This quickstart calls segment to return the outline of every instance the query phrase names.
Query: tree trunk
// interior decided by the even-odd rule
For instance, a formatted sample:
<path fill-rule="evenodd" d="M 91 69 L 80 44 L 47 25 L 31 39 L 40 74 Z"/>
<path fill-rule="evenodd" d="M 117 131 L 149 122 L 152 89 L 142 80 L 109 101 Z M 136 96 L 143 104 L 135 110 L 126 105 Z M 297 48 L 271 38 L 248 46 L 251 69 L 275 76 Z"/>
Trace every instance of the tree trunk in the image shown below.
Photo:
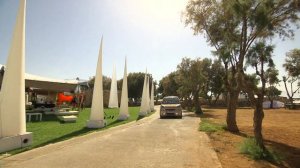
<path fill-rule="evenodd" d="M 189 96 L 187 106 L 187 110 L 190 111 L 192 110 L 193 104 L 192 100 Z"/>
<path fill-rule="evenodd" d="M 216 97 L 214 102 L 213 105 L 216 105 L 217 102 L 220 96 L 220 95 L 219 93 Z"/>
<path fill-rule="evenodd" d="M 194 101 L 195 113 L 198 114 L 203 114 L 200 104 L 199 100 L 199 96 L 198 92 L 200 91 L 196 91 L 194 94 Z"/>
<path fill-rule="evenodd" d="M 257 144 L 261 149 L 266 150 L 265 146 L 264 145 L 262 133 L 262 123 L 264 116 L 263 106 L 263 102 L 262 100 L 260 97 L 261 100 L 257 100 L 256 105 L 254 112 L 253 122 L 254 132 L 255 139 Z"/>
<path fill-rule="evenodd" d="M 233 91 L 229 91 L 228 93 L 229 95 L 227 110 L 227 117 L 226 121 L 227 123 L 227 127 L 228 131 L 233 132 L 239 132 L 238 125 L 237 127 L 236 120 L 236 105 L 238 101 L 238 96 L 239 94 Z"/>
<path fill-rule="evenodd" d="M 289 97 L 290 107 L 289 109 L 295 109 L 293 101 L 293 97 Z"/>
<path fill-rule="evenodd" d="M 274 100 L 272 98 L 270 101 L 270 109 L 273 109 L 273 104 Z"/>

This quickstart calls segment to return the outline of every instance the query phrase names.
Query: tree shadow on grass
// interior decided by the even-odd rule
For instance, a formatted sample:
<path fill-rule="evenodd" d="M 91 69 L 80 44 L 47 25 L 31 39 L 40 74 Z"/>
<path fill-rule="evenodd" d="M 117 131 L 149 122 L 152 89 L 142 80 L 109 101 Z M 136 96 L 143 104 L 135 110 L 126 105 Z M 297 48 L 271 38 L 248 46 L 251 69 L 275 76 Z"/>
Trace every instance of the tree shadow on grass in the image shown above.
<path fill-rule="evenodd" d="M 245 133 L 240 131 L 241 132 L 231 132 L 226 129 L 225 128 L 226 131 L 232 134 L 246 138 L 252 137 L 253 136 L 249 136 L 249 135 Z"/>
<path fill-rule="evenodd" d="M 222 115 L 211 114 L 207 112 L 204 111 L 203 114 L 199 115 L 200 118 L 212 118 L 216 119 L 222 117 Z"/>
<path fill-rule="evenodd" d="M 45 145 L 52 143 L 54 143 L 69 139 L 80 135 L 84 135 L 89 132 L 94 132 L 92 131 L 101 130 L 98 128 L 89 128 L 85 127 L 81 129 L 70 133 L 56 138 L 45 142 L 34 147 L 46 146 Z M 103 129 L 102 127 L 101 129 Z"/>
<path fill-rule="evenodd" d="M 35 146 L 32 146 L 24 148 L 19 151 L 17 151 L 17 153 L 32 149 L 33 148 L 41 147 L 52 143 L 56 143 L 62 141 L 70 139 L 74 137 L 76 137 L 87 134 L 88 133 L 98 131 L 109 128 L 114 125 L 116 125 L 123 122 L 122 120 L 116 120 L 105 126 L 107 127 L 99 128 L 90 128 L 84 127 L 81 129 L 70 133 L 56 138 L 45 142 Z M 67 124 L 69 123 L 64 123 Z"/>
<path fill-rule="evenodd" d="M 141 116 L 139 115 L 136 120 L 137 121 L 142 119 L 146 117 L 147 116 Z"/>
<path fill-rule="evenodd" d="M 126 123 L 122 120 L 116 120 L 112 122 L 107 125 L 108 126 L 116 125 L 123 122 Z M 125 119 L 125 121 L 126 121 L 126 120 Z"/>
<path fill-rule="evenodd" d="M 283 160 L 283 164 L 275 163 L 274 161 L 270 160 L 265 160 L 268 162 L 278 167 L 289 168 L 296 168 L 300 167 L 300 148 L 299 148 L 282 143 L 271 140 L 265 139 L 264 141 L 266 146 L 271 147 L 271 150 L 279 155 Z M 229 133 L 246 138 L 253 138 L 253 136 L 249 136 L 248 134 L 241 132 L 234 133 L 230 132 Z"/>
<path fill-rule="evenodd" d="M 283 160 L 284 164 L 278 164 L 270 162 L 273 164 L 279 167 L 294 168 L 299 168 L 300 166 L 300 148 L 294 147 L 295 146 L 290 146 L 286 144 L 270 140 L 265 140 L 266 145 L 270 146 L 273 149 L 283 157 Z"/>
<path fill-rule="evenodd" d="M 70 133 L 53 139 L 49 140 L 37 145 L 33 145 L 23 148 L 17 149 L 12 151 L 11 150 L 12 154 L 16 154 L 22 152 L 30 150 L 34 148 L 36 148 L 48 145 L 49 144 L 58 142 L 73 138 L 74 137 L 76 137 L 80 135 L 84 135 L 88 133 L 88 132 L 92 132 L 94 131 L 103 129 L 104 128 L 99 129 L 89 128 L 85 127 L 81 129 Z"/>
<path fill-rule="evenodd" d="M 59 120 L 56 115 L 48 115 L 42 114 L 42 121 L 41 121 L 37 118 L 34 116 L 35 117 L 31 117 L 31 122 L 36 122 L 51 121 L 59 121 Z"/>

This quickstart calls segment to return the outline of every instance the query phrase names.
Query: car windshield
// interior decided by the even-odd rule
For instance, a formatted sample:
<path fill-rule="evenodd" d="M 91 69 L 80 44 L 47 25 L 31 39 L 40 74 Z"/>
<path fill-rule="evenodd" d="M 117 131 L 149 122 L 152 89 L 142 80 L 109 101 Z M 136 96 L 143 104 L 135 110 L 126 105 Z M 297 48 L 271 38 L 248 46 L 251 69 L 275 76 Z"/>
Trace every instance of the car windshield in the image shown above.
<path fill-rule="evenodd" d="M 162 104 L 179 104 L 180 103 L 178 98 L 164 98 Z"/>

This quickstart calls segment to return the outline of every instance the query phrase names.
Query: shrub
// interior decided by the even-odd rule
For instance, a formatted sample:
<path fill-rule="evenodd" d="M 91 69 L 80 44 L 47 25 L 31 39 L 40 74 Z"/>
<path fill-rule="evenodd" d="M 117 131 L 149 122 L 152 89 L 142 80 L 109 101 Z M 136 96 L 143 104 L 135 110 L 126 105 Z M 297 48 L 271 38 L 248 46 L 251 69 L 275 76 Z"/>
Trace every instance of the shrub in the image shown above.
<path fill-rule="evenodd" d="M 280 164 L 282 161 L 282 157 L 277 153 L 272 150 L 266 149 L 266 151 L 265 151 L 262 149 L 256 144 L 256 140 L 253 138 L 247 138 L 240 144 L 239 149 L 240 147 L 240 152 L 247 155 L 251 158 L 255 160 L 266 160 Z"/>
<path fill-rule="evenodd" d="M 202 119 L 200 123 L 199 130 L 200 131 L 202 131 L 210 133 L 220 131 L 224 131 L 224 130 L 226 126 L 221 124 L 214 123 L 206 119 Z"/>

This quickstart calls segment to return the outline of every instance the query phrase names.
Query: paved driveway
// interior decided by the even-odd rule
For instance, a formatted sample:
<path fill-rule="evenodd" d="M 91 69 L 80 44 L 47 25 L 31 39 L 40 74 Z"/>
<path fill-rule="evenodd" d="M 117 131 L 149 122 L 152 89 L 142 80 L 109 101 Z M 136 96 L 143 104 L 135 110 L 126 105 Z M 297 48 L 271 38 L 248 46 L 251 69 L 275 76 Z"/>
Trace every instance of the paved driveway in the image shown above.
<path fill-rule="evenodd" d="M 158 112 L 151 116 L 143 119 L 136 122 L 80 137 L 39 148 L 0 160 L 2 166 L 7 167 L 33 168 L 52 167 L 58 168 L 61 167 L 76 167 L 127 168 L 146 168 L 150 167 L 161 168 L 167 167 L 174 168 L 196 167 L 207 168 L 222 167 L 215 153 L 210 144 L 208 136 L 205 133 L 197 131 L 200 120 L 191 113 L 184 113 L 183 119 L 159 119 Z"/>

